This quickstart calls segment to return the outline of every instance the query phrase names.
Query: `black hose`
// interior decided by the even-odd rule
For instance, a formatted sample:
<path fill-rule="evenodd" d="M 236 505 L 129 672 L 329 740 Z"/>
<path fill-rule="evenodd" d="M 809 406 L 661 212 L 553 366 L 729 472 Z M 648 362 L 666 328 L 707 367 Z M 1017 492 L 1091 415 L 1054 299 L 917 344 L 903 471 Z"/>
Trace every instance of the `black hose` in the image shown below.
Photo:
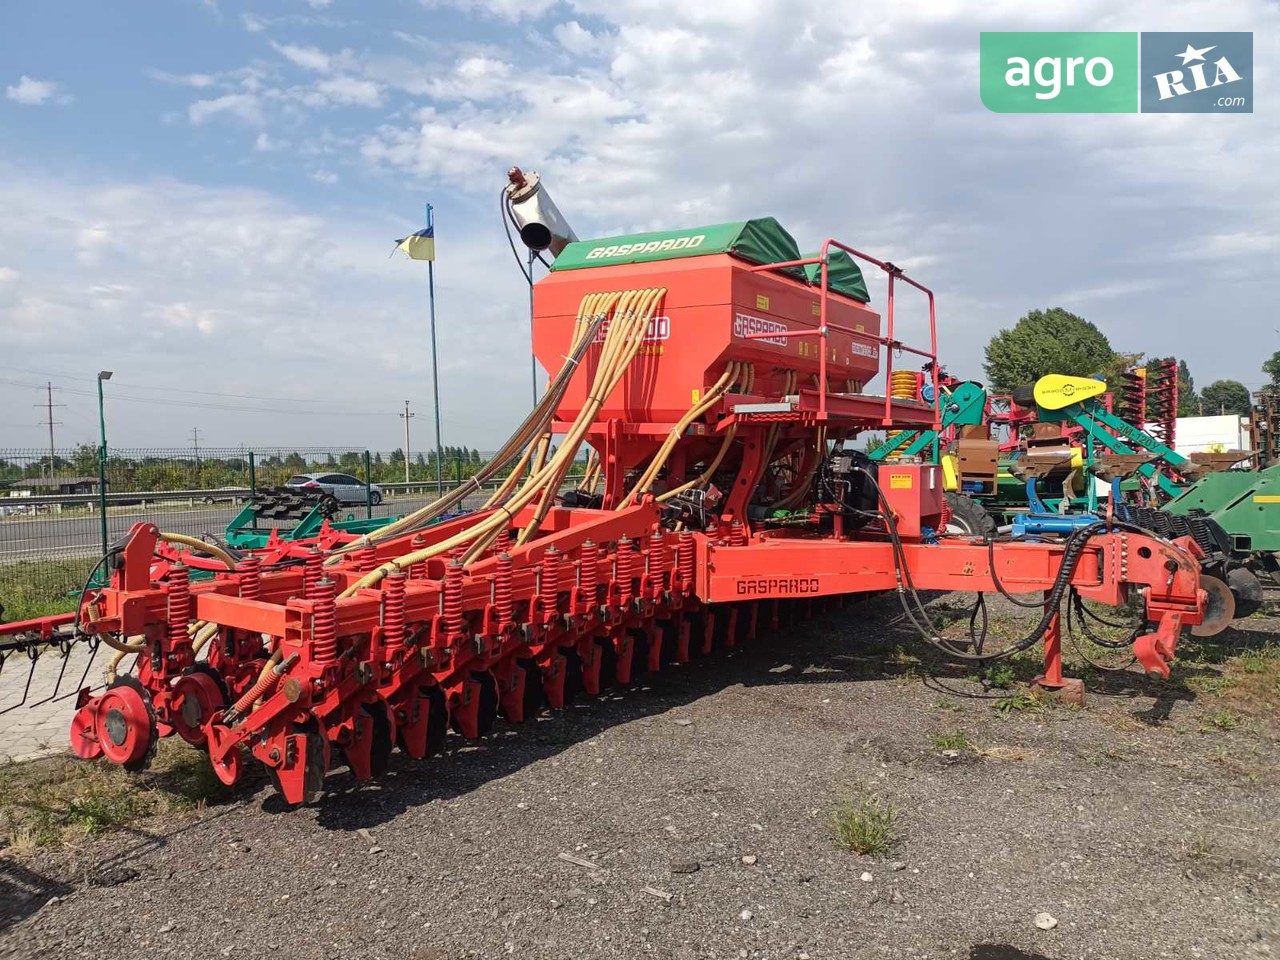
<path fill-rule="evenodd" d="M 1071 601 L 1067 610 L 1067 627 L 1070 632 L 1073 628 L 1072 613 L 1073 607 L 1080 624 L 1081 631 L 1088 640 L 1098 646 L 1113 649 L 1121 649 L 1129 647 L 1146 628 L 1145 622 L 1133 626 L 1131 634 L 1128 639 L 1121 641 L 1112 641 L 1095 634 L 1088 624 L 1088 619 L 1092 618 L 1105 625 L 1115 627 L 1128 627 L 1129 625 L 1106 620 L 1088 610 L 1079 592 L 1072 588 Z"/>
<path fill-rule="evenodd" d="M 929 618 L 913 582 L 891 508 L 876 478 L 865 468 L 856 466 L 872 483 L 883 509 L 883 515 L 894 552 L 899 598 L 904 611 L 925 641 L 957 659 L 980 662 L 991 662 L 1009 658 L 1041 641 L 1059 610 L 1063 596 L 1088 541 L 1104 529 L 1125 529 L 1147 535 L 1146 531 L 1128 524 L 1100 521 L 1074 531 L 1065 542 L 1062 562 L 1048 596 L 1043 602 L 1043 613 L 1040 621 L 1030 634 L 1000 651 L 989 654 L 972 654 L 958 650 L 945 641 Z M 923 626 L 910 609 L 903 586 L 904 581 L 923 620 Z M 994 556 L 994 546 L 989 550 Z"/>
<path fill-rule="evenodd" d="M 509 244 L 521 272 L 528 284 L 533 285 L 532 271 L 526 267 L 514 243 L 511 231 L 510 212 L 505 186 L 500 193 L 500 211 Z"/>
<path fill-rule="evenodd" d="M 981 654 L 989 630 L 989 618 L 985 602 L 985 595 L 979 592 L 969 619 L 969 633 L 971 646 L 975 653 Z M 975 623 L 979 613 L 981 613 L 982 621 L 982 628 L 980 632 L 975 633 Z"/>
<path fill-rule="evenodd" d="M 76 610 L 76 619 L 74 623 L 74 632 L 77 639 L 92 639 L 92 635 L 82 631 L 80 624 L 80 613 L 83 607 L 86 596 L 94 580 L 103 564 L 113 557 L 123 553 L 123 546 L 114 546 L 109 549 L 95 564 L 89 573 L 79 594 Z"/>
<path fill-rule="evenodd" d="M 1007 600 L 1017 606 L 1029 609 L 1040 609 L 1043 605 L 1043 601 L 1028 602 L 1017 599 L 1004 587 L 996 571 L 994 548 L 995 541 L 993 537 L 988 537 L 987 541 L 990 573 L 992 581 L 999 593 Z"/>

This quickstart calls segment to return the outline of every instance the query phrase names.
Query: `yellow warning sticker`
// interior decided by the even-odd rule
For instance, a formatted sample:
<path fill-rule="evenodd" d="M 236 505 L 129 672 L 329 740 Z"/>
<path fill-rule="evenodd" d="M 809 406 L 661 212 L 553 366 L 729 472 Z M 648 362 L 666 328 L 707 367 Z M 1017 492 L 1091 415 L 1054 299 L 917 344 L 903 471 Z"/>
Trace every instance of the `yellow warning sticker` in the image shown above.
<path fill-rule="evenodd" d="M 757 294 L 756 297 L 756 308 L 762 310 L 768 310 L 770 306 L 770 301 L 769 296 Z"/>
<path fill-rule="evenodd" d="M 1280 503 L 1280 496 L 1270 495 L 1255 495 L 1252 499 L 1254 503 L 1267 504 L 1275 504 Z"/>
<path fill-rule="evenodd" d="M 700 389 L 695 388 L 691 392 L 691 402 L 695 404 L 699 402 L 700 398 Z"/>
<path fill-rule="evenodd" d="M 913 486 L 913 475 L 908 473 L 890 473 L 889 483 L 890 489 L 911 489 Z"/>

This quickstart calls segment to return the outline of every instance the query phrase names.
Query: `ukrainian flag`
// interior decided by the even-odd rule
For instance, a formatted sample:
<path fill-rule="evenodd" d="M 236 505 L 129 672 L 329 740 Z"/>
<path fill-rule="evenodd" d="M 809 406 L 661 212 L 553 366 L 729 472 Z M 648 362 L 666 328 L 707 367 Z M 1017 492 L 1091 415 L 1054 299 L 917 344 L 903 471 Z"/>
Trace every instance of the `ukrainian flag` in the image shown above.
<path fill-rule="evenodd" d="M 397 241 L 393 251 L 403 251 L 412 259 L 422 261 L 435 261 L 435 251 L 434 226 L 429 225 L 423 229 Z"/>

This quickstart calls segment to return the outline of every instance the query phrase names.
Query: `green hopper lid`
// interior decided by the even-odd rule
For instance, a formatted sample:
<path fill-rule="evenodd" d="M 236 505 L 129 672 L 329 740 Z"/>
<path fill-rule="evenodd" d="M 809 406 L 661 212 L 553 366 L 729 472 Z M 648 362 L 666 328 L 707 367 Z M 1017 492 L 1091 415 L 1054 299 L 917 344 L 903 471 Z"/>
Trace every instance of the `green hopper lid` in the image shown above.
<path fill-rule="evenodd" d="M 801 259 L 799 249 L 793 237 L 772 217 L 678 230 L 625 235 L 571 243 L 557 257 L 552 267 L 555 271 L 578 269 L 599 266 L 649 262 L 726 253 L 756 264 L 781 263 Z M 798 279 L 805 279 L 802 268 L 794 267 L 785 269 Z"/>
<path fill-rule="evenodd" d="M 831 246 L 828 258 L 828 288 L 833 291 L 866 303 L 871 301 L 861 269 L 851 256 L 843 250 Z M 821 284 L 821 265 L 817 263 L 804 265 L 803 269 L 809 282 L 817 287 Z M 815 258 L 821 254 L 815 252 L 804 256 Z"/>

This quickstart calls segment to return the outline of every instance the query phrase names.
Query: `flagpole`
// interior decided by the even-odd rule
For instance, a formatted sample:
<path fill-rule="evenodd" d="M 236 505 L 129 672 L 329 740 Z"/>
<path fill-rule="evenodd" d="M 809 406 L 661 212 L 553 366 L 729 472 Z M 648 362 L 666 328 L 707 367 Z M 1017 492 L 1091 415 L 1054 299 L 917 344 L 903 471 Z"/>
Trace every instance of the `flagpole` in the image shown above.
<path fill-rule="evenodd" d="M 437 497 L 443 494 L 441 429 L 437 347 L 434 280 L 434 256 L 428 263 L 430 327 L 434 408 L 434 416 L 436 451 L 436 475 Z M 431 230 L 434 241 L 433 207 L 429 202 L 426 206 L 427 227 Z"/>

